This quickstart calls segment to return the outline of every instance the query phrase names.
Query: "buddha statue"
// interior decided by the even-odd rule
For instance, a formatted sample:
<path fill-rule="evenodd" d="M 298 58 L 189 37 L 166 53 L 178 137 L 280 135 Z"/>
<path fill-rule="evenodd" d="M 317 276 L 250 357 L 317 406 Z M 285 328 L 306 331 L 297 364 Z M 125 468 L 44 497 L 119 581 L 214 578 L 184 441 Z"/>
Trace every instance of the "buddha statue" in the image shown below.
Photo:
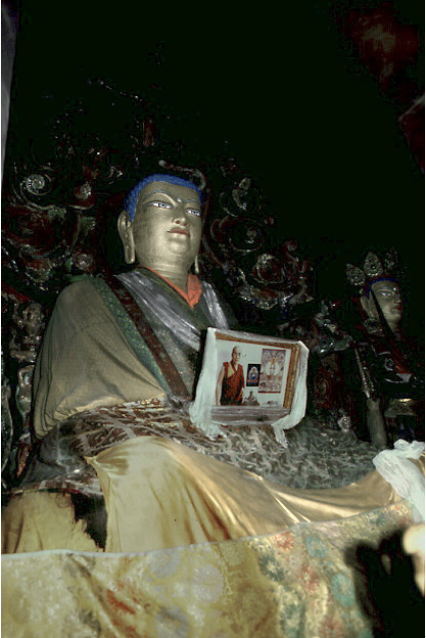
<path fill-rule="evenodd" d="M 236 431 L 241 443 L 234 446 L 226 429 L 213 444 L 184 417 L 182 406 L 192 395 L 204 329 L 208 327 L 230 328 L 227 310 L 211 286 L 190 272 L 198 253 L 202 227 L 200 194 L 194 184 L 168 175 L 155 175 L 140 182 L 131 192 L 117 221 L 127 263 L 136 264 L 133 270 L 114 276 L 87 277 L 70 285 L 59 296 L 44 337 L 35 368 L 33 424 L 36 442 L 18 490 L 4 509 L 2 517 L 2 553 L 30 552 L 47 549 L 67 549 L 83 551 L 140 552 L 279 533 L 300 521 L 331 521 L 383 506 L 396 498 L 392 487 L 374 470 L 362 482 L 324 491 L 287 488 L 265 476 L 253 469 L 253 446 L 249 445 L 250 471 L 245 470 L 238 451 L 247 430 Z M 283 452 L 267 424 L 258 428 L 254 436 L 267 456 Z M 149 414 L 151 407 L 170 408 L 160 432 L 153 430 Z M 112 436 L 122 419 L 128 419 L 138 430 L 119 442 Z M 78 484 L 80 467 L 92 470 L 87 492 L 84 477 Z M 82 496 L 87 499 L 87 518 L 78 514 Z M 88 445 L 82 451 L 71 446 L 78 439 Z M 98 528 L 94 530 L 95 506 L 101 514 Z M 62 478 L 71 474 L 73 483 L 63 487 Z M 102 420 L 110 407 L 110 426 Z M 45 488 L 51 478 L 58 482 Z M 239 463 L 223 460 L 232 456 Z M 278 366 L 268 372 L 273 378 Z"/>
<path fill-rule="evenodd" d="M 203 331 L 209 326 L 229 328 L 228 312 L 211 286 L 189 271 L 197 261 L 202 229 L 201 193 L 193 183 L 172 175 L 153 175 L 141 181 L 128 195 L 118 219 L 118 229 L 123 245 L 126 263 L 135 264 L 134 270 L 116 276 L 90 277 L 71 284 L 59 296 L 43 341 L 34 373 L 34 431 L 36 438 L 41 438 L 71 415 L 88 409 L 168 396 L 191 399 Z"/>

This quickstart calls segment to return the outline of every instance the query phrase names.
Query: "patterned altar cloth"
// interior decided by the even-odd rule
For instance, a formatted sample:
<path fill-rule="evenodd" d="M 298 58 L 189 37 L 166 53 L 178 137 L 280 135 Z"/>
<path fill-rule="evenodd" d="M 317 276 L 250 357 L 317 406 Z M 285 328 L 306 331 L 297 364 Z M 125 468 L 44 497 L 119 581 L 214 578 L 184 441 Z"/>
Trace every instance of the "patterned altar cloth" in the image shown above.
<path fill-rule="evenodd" d="M 260 638 L 288 637 L 369 638 L 384 628 L 379 606 L 370 596 L 383 597 L 376 571 L 370 590 L 364 566 L 356 563 L 356 549 L 365 545 L 373 554 L 385 540 L 394 537 L 414 522 L 412 507 L 404 500 L 368 512 L 328 522 L 298 523 L 279 533 L 136 553 L 113 553 L 52 550 L 2 556 L 2 628 L 4 637 L 113 638 L 235 637 Z M 43 439 L 38 453 L 49 476 L 12 491 L 17 495 L 22 492 L 65 491 L 92 495 L 101 493 L 99 481 L 94 470 L 84 459 L 125 441 L 141 436 L 159 436 L 282 485 L 304 488 L 335 488 L 359 480 L 373 469 L 372 460 L 378 451 L 372 446 L 356 440 L 351 433 L 337 432 L 308 418 L 288 433 L 288 448 L 278 445 L 271 426 L 230 427 L 214 442 L 192 426 L 183 406 L 170 406 L 160 399 L 94 410 L 74 416 L 61 425 L 60 433 L 53 431 Z"/>
<path fill-rule="evenodd" d="M 212 638 L 274 638 L 280 636 L 291 638 L 372 638 L 381 622 L 379 613 L 374 612 L 374 601 L 367 600 L 360 567 L 355 567 L 349 558 L 362 543 L 377 549 L 381 540 L 412 523 L 411 507 L 403 502 L 349 518 L 323 523 L 298 523 L 284 533 L 134 554 L 98 554 L 60 550 L 2 556 L 2 629 L 4 638 L 99 638 L 177 638 L 181 637 Z M 381 584 L 377 574 L 373 589 L 380 599 Z M 407 584 L 400 582 L 401 598 Z"/>

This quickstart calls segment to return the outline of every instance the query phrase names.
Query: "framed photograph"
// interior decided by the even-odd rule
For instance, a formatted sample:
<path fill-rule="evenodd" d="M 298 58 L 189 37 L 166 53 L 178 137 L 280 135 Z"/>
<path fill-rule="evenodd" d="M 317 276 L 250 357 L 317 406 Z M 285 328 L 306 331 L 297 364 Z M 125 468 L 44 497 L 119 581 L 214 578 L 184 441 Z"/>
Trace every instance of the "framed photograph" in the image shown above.
<path fill-rule="evenodd" d="M 209 328 L 204 353 L 202 370 L 196 391 L 195 408 L 199 407 L 205 415 L 207 402 L 210 408 L 210 416 L 213 421 L 224 424 L 274 422 L 292 412 L 298 383 L 306 384 L 306 376 L 307 348 L 300 342 L 242 332 Z"/>

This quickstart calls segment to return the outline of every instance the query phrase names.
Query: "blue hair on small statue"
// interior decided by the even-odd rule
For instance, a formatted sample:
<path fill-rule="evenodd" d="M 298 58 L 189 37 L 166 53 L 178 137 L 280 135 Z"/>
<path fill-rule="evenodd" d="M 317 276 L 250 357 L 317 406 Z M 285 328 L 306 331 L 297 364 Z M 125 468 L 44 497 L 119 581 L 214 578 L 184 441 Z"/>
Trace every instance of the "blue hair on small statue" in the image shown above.
<path fill-rule="evenodd" d="M 365 290 L 365 294 L 367 298 L 369 298 L 372 287 L 372 285 L 378 282 L 383 281 L 390 281 L 398 284 L 398 280 L 394 277 L 386 276 L 382 276 L 384 277 L 378 277 L 369 281 L 366 286 Z"/>

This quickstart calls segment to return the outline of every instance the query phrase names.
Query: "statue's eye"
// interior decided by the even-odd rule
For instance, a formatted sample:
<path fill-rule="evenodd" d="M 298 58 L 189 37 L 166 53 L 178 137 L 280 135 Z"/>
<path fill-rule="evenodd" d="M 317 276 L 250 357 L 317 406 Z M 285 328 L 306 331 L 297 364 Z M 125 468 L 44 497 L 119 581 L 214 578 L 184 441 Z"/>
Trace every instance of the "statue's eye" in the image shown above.
<path fill-rule="evenodd" d="M 187 211 L 186 212 L 192 215 L 199 217 L 201 216 L 201 211 L 197 209 L 189 208 L 185 210 Z"/>
<path fill-rule="evenodd" d="M 153 201 L 148 204 L 158 208 L 165 209 L 170 209 L 173 207 L 170 203 L 162 201 Z"/>

